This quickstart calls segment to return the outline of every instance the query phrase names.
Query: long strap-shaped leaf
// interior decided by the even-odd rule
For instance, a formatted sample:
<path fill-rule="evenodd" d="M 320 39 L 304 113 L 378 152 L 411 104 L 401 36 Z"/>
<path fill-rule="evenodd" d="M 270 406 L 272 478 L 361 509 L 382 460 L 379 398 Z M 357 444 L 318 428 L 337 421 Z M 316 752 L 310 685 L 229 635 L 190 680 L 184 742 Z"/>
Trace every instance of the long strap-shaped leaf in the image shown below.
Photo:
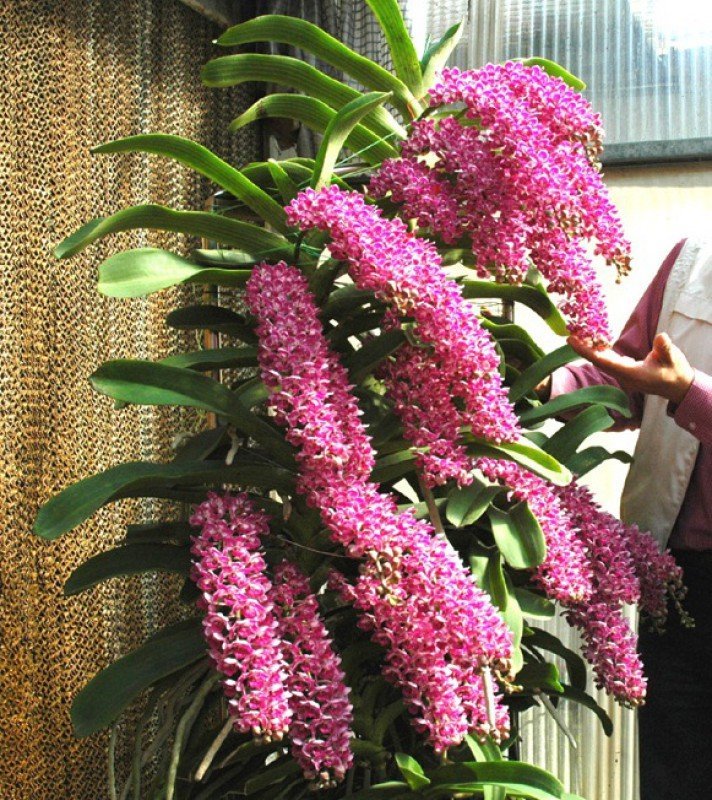
<path fill-rule="evenodd" d="M 280 490 L 289 494 L 294 488 L 294 475 L 287 470 L 243 454 L 238 462 L 228 466 L 221 462 L 191 461 L 167 463 L 127 462 L 73 484 L 51 498 L 40 510 L 34 523 L 34 532 L 43 538 L 53 540 L 84 522 L 106 504 L 128 497 L 147 497 L 166 496 L 166 489 L 183 486 L 217 486 L 226 483 Z"/>
<path fill-rule="evenodd" d="M 173 253 L 155 248 L 143 248 L 118 253 L 110 257 L 102 263 L 99 269 L 98 291 L 106 296 L 119 297 L 133 297 L 144 296 L 169 287 L 184 283 L 196 283 L 229 286 L 244 286 L 251 274 L 250 269 L 224 269 L 203 267 Z"/>
<path fill-rule="evenodd" d="M 236 85 L 245 82 L 264 81 L 296 89 L 323 101 L 332 108 L 337 109 L 354 99 L 361 96 L 360 92 L 326 75 L 307 63 L 288 56 L 255 54 L 240 54 L 220 57 L 209 62 L 204 67 L 202 73 L 203 82 L 208 86 L 225 87 Z M 369 114 L 364 120 L 364 124 L 380 136 L 388 136 L 394 139 L 405 138 L 406 132 L 393 116 L 384 109 L 379 108 Z"/>
<path fill-rule="evenodd" d="M 223 347 L 222 348 L 210 349 L 178 353 L 163 359 L 160 363 L 170 366 L 185 368 L 199 371 L 216 370 L 239 367 L 257 367 L 257 347 Z"/>
<path fill-rule="evenodd" d="M 97 674 L 76 696 L 72 705 L 71 718 L 75 733 L 79 738 L 98 732 L 112 723 L 137 696 L 159 680 L 205 657 L 206 647 L 198 618 L 182 621 L 164 629 L 135 650 L 119 659 Z"/>
<path fill-rule="evenodd" d="M 343 146 L 351 133 L 361 120 L 390 97 L 390 93 L 372 92 L 359 97 L 351 101 L 337 111 L 324 132 L 324 136 L 316 156 L 312 183 L 313 187 L 319 189 L 329 184 L 334 167 Z"/>
<path fill-rule="evenodd" d="M 283 465 L 290 467 L 293 463 L 292 451 L 280 434 L 263 420 L 256 416 L 237 394 L 216 380 L 191 370 L 143 360 L 120 359 L 106 362 L 90 376 L 90 382 L 98 392 L 127 403 L 149 405 L 175 405 L 199 408 L 224 416 L 240 431 L 252 437 L 269 449 L 271 455 Z"/>
<path fill-rule="evenodd" d="M 367 0 L 369 6 L 376 17 L 383 31 L 389 47 L 396 74 L 414 94 L 418 99 L 424 95 L 422 77 L 419 59 L 404 20 L 398 0 Z"/>
<path fill-rule="evenodd" d="M 437 74 L 446 64 L 451 54 L 461 39 L 465 27 L 466 19 L 463 20 L 449 28 L 440 40 L 431 48 L 425 54 L 422 62 L 423 84 L 423 90 L 428 91 L 434 83 Z"/>
<path fill-rule="evenodd" d="M 298 120 L 319 133 L 324 133 L 337 112 L 319 99 L 304 95 L 277 93 L 260 99 L 231 123 L 229 129 L 233 132 L 254 121 L 265 118 L 286 117 Z M 388 158 L 398 157 L 398 151 L 390 144 L 359 123 L 345 140 L 345 146 L 371 164 L 378 164 Z"/>
<path fill-rule="evenodd" d="M 566 322 L 557 308 L 552 302 L 544 290 L 533 286 L 525 285 L 515 286 L 483 280 L 464 280 L 463 285 L 463 296 L 467 298 L 498 298 L 521 303 L 529 307 L 545 320 L 551 329 L 559 335 L 567 335 L 567 330 Z"/>
<path fill-rule="evenodd" d="M 230 28 L 217 41 L 217 45 L 232 46 L 265 41 L 285 43 L 305 50 L 346 73 L 369 89 L 393 92 L 393 103 L 408 119 L 417 116 L 423 109 L 407 86 L 398 78 L 373 61 L 356 52 L 311 22 L 294 17 L 276 14 L 261 16 Z"/>
<path fill-rule="evenodd" d="M 190 563 L 188 548 L 164 543 L 131 543 L 100 553 L 88 560 L 75 569 L 65 583 L 64 588 L 65 596 L 75 595 L 110 578 L 154 571 L 187 574 Z"/>
<path fill-rule="evenodd" d="M 607 408 L 612 409 L 625 417 L 631 417 L 628 400 L 625 393 L 617 387 L 608 385 L 601 385 L 582 388 L 557 397 L 543 404 L 527 410 L 520 415 L 520 420 L 523 426 L 532 425 L 549 418 L 558 416 L 590 404 L 599 404 Z"/>
<path fill-rule="evenodd" d="M 147 152 L 174 159 L 195 170 L 228 191 L 281 233 L 285 233 L 289 230 L 284 209 L 265 192 L 236 169 L 203 146 L 183 137 L 167 134 L 145 134 L 124 138 L 101 145 L 92 150 L 97 153 Z"/>
<path fill-rule="evenodd" d="M 252 254 L 255 258 L 288 259 L 293 257 L 294 249 L 283 237 L 252 224 L 205 212 L 178 211 L 159 205 L 149 204 L 127 208 L 108 217 L 91 220 L 57 246 L 54 252 L 57 258 L 66 258 L 76 254 L 98 239 L 113 233 L 144 228 L 175 232 L 212 239 L 225 245 L 235 245 Z"/>

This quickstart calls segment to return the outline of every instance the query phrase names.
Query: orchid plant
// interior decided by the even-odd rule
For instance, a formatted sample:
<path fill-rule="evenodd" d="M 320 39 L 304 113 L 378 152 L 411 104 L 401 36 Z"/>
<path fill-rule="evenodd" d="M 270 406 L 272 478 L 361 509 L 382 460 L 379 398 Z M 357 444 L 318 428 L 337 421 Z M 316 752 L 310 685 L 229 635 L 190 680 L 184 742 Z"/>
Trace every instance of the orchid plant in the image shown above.
<path fill-rule="evenodd" d="M 172 355 L 158 363 L 124 359 L 105 363 L 90 378 L 95 389 L 123 404 L 178 405 L 210 412 L 218 422 L 185 442 L 171 463 L 124 463 L 69 487 L 40 509 L 35 532 L 51 540 L 82 523 L 103 505 L 127 497 L 167 498 L 192 507 L 188 518 L 129 526 L 125 543 L 78 566 L 64 588 L 73 595 L 115 576 L 162 570 L 182 574 L 186 616 L 95 676 L 75 699 L 71 717 L 79 737 L 115 725 L 130 704 L 149 692 L 135 736 L 135 756 L 124 787 L 110 786 L 110 796 L 203 799 L 235 796 L 296 799 L 313 790 L 328 798 L 572 798 L 554 776 L 514 758 L 517 713 L 545 697 L 549 705 L 577 701 L 592 709 L 610 734 L 610 720 L 587 692 L 584 660 L 534 623 L 560 611 L 579 630 L 597 685 L 628 706 L 644 702 L 645 677 L 623 606 L 633 602 L 660 628 L 669 600 L 683 597 L 680 569 L 648 536 L 602 511 L 579 477 L 615 454 L 584 445 L 587 436 L 612 425 L 611 411 L 628 414 L 625 395 L 611 386 L 587 388 L 542 404 L 532 390 L 547 374 L 576 357 L 566 344 L 546 356 L 524 329 L 493 309 L 492 300 L 529 306 L 561 337 L 571 332 L 599 344 L 610 341 L 605 305 L 589 252 L 626 274 L 630 250 L 600 174 L 601 122 L 579 91 L 583 84 L 553 62 L 533 58 L 461 72 L 444 66 L 462 30 L 459 24 L 418 59 L 395 0 L 368 0 L 391 48 L 393 75 L 304 20 L 275 15 L 256 18 L 226 31 L 218 45 L 239 46 L 270 40 L 303 48 L 366 87 L 365 94 L 292 57 L 246 53 L 214 59 L 202 73 L 211 87 L 263 80 L 302 92 L 268 94 L 234 121 L 233 130 L 267 116 L 289 116 L 323 134 L 318 156 L 252 163 L 238 170 L 195 142 L 164 134 L 132 136 L 95 148 L 100 153 L 148 152 L 176 159 L 214 182 L 263 225 L 219 214 L 139 205 L 90 222 L 59 245 L 56 256 L 66 259 L 113 232 L 147 227 L 209 238 L 221 246 L 185 257 L 150 247 L 112 254 L 100 267 L 99 291 L 113 297 L 137 297 L 183 283 L 244 288 L 244 311 L 207 303 L 172 311 L 168 325 L 220 332 L 220 346 Z M 544 420 L 568 416 L 550 437 L 539 430 Z"/>

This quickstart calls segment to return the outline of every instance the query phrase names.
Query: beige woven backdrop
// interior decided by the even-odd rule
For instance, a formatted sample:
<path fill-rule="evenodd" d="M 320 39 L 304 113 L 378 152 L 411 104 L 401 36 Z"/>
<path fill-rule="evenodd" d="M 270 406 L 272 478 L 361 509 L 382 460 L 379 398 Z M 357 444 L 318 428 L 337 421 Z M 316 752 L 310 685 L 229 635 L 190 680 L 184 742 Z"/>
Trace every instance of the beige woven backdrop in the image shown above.
<path fill-rule="evenodd" d="M 66 262 L 51 257 L 51 247 L 85 221 L 137 202 L 158 201 L 177 207 L 200 207 L 211 188 L 188 171 L 155 157 L 89 155 L 89 146 L 120 136 L 148 131 L 179 133 L 195 138 L 237 163 L 255 157 L 256 139 L 250 134 L 227 138 L 226 123 L 246 105 L 247 96 L 201 88 L 198 69 L 211 55 L 216 30 L 176 0 L 0 0 L 0 372 L 0 438 L 2 445 L 0 512 L 4 530 L 0 542 L 0 797 L 6 800 L 96 800 L 106 797 L 106 738 L 75 741 L 68 720 L 70 699 L 92 674 L 132 646 L 172 614 L 172 584 L 141 581 L 115 582 L 72 599 L 61 598 L 62 583 L 76 564 L 119 539 L 127 522 L 150 518 L 157 509 L 134 500 L 110 507 L 78 530 L 51 544 L 33 538 L 30 529 L 39 504 L 69 483 L 124 460 L 166 457 L 171 434 L 190 420 L 150 409 L 117 411 L 90 390 L 86 377 L 105 359 L 122 356 L 161 358 L 177 344 L 176 334 L 165 328 L 163 317 L 177 301 L 170 293 L 135 301 L 106 300 L 94 291 L 98 263 L 116 249 L 148 242 L 181 247 L 180 237 L 122 233 Z"/>

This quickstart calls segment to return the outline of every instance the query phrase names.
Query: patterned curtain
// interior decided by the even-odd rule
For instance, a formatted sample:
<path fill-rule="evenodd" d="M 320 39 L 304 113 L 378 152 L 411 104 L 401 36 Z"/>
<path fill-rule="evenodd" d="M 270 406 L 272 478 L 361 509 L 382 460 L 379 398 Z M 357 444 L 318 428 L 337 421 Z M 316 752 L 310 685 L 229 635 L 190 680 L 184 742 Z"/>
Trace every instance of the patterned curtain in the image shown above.
<path fill-rule="evenodd" d="M 132 648 L 175 614 L 175 583 L 161 579 L 116 580 L 75 598 L 62 598 L 62 585 L 76 564 L 120 540 L 128 523 L 147 521 L 162 511 L 154 502 L 127 501 L 110 506 L 78 530 L 53 543 L 39 541 L 30 531 L 38 506 L 67 484 L 125 460 L 170 458 L 172 437 L 190 422 L 179 413 L 156 409 L 115 409 L 91 390 L 86 378 L 105 359 L 120 357 L 162 358 L 182 343 L 178 333 L 165 327 L 164 314 L 177 304 L 177 294 L 163 293 L 146 300 L 119 301 L 100 297 L 95 288 L 98 263 L 115 249 L 148 244 L 182 249 L 184 243 L 177 235 L 120 234 L 68 261 L 56 261 L 50 251 L 60 240 L 89 219 L 141 202 L 162 202 L 173 207 L 200 208 L 212 189 L 192 172 L 162 159 L 145 156 L 91 156 L 89 147 L 121 136 L 153 130 L 196 138 L 237 164 L 259 155 L 259 142 L 252 128 L 228 138 L 226 125 L 254 99 L 243 90 L 232 92 L 203 89 L 198 70 L 212 56 L 217 29 L 177 0 L 3 0 L 0 4 L 0 428 L 0 512 L 4 526 L 0 542 L 0 793 L 2 800 L 97 800 L 106 797 L 106 737 L 75 740 L 68 720 L 71 699 L 93 674 Z M 120 740 L 118 752 L 121 767 L 124 748 Z"/>

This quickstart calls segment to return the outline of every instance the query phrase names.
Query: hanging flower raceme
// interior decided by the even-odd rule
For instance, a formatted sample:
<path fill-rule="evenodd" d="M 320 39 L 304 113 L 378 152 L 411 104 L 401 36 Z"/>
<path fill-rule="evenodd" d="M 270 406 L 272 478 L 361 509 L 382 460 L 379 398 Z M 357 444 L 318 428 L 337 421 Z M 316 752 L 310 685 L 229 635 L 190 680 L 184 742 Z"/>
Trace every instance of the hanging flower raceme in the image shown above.
<path fill-rule="evenodd" d="M 595 501 L 589 489 L 574 481 L 568 486 L 558 490 L 559 497 L 576 525 L 591 554 L 596 576 L 597 594 L 610 598 L 611 602 L 637 604 L 644 618 L 655 628 L 661 630 L 667 618 L 669 597 L 676 606 L 684 624 L 690 623 L 689 617 L 681 606 L 686 591 L 682 582 L 682 571 L 669 551 L 660 552 L 656 541 L 652 535 L 634 526 L 627 525 L 602 509 Z"/>
<path fill-rule="evenodd" d="M 547 549 L 545 560 L 536 568 L 534 578 L 548 596 L 567 605 L 585 600 L 593 591 L 593 576 L 586 549 L 576 534 L 575 528 L 550 484 L 512 461 L 483 458 L 477 460 L 476 465 L 486 477 L 509 488 L 510 499 L 527 502 L 531 511 L 541 526 Z"/>
<path fill-rule="evenodd" d="M 623 274 L 628 271 L 630 247 L 598 169 L 597 158 L 601 150 L 601 120 L 581 95 L 537 67 L 512 62 L 464 72 L 446 68 L 430 93 L 432 105 L 465 104 L 463 120 L 453 114 L 440 120 L 426 119 L 415 123 L 401 150 L 403 158 L 386 161 L 371 180 L 371 190 L 377 198 L 389 195 L 392 201 L 403 204 L 403 216 L 416 219 L 448 243 L 469 238 L 479 275 L 509 282 L 522 282 L 532 262 L 547 280 L 551 291 L 563 294 L 562 311 L 567 315 L 571 332 L 601 342 L 609 340 L 606 306 L 585 246 L 587 240 L 595 242 L 594 249 Z"/>
<path fill-rule="evenodd" d="M 583 653 L 593 668 L 597 687 L 605 690 L 623 704 L 633 706 L 642 704 L 646 693 L 646 681 L 643 675 L 643 666 L 637 650 L 637 637 L 623 613 L 623 605 L 637 603 L 640 598 L 640 586 L 634 563 L 627 546 L 625 526 L 618 520 L 602 511 L 586 487 L 573 481 L 568 486 L 556 489 L 556 494 L 577 532 L 578 538 L 586 547 L 593 576 L 593 593 L 587 600 L 569 605 L 565 613 L 566 620 L 581 632 L 583 639 Z"/>
<path fill-rule="evenodd" d="M 402 424 L 404 437 L 415 446 L 417 468 L 429 486 L 441 485 L 453 478 L 460 486 L 470 484 L 473 479 L 472 460 L 468 455 L 464 444 L 460 442 L 460 430 L 466 423 L 465 416 L 455 404 L 451 385 L 435 357 L 424 348 L 404 344 L 396 352 L 391 360 L 384 362 L 378 374 L 387 387 L 387 393 Z"/>
<path fill-rule="evenodd" d="M 605 599 L 598 601 L 595 596 L 591 602 L 575 605 L 565 611 L 566 620 L 581 632 L 584 641 L 583 652 L 585 658 L 592 665 L 597 687 L 603 689 L 621 703 L 628 706 L 637 706 L 644 702 L 646 691 L 646 680 L 643 674 L 643 666 L 637 650 L 638 638 L 623 615 L 620 606 L 612 605 Z"/>
<path fill-rule="evenodd" d="M 409 709 L 416 717 L 416 724 L 438 752 L 461 741 L 468 730 L 479 731 L 482 717 L 487 718 L 487 728 L 504 734 L 505 714 L 487 714 L 479 697 L 467 696 L 466 677 L 486 667 L 506 676 L 512 656 L 512 636 L 485 595 L 472 581 L 452 547 L 434 534 L 431 526 L 408 513 L 399 515 L 394 497 L 379 492 L 377 485 L 367 480 L 375 460 L 344 368 L 328 348 L 305 277 L 295 268 L 282 263 L 255 267 L 247 287 L 248 307 L 257 320 L 258 356 L 263 379 L 272 392 L 270 404 L 287 430 L 286 436 L 298 449 L 299 487 L 311 505 L 318 508 L 332 536 L 351 556 L 363 558 L 360 577 L 352 590 L 354 603 L 363 613 L 363 624 L 371 630 L 374 640 L 386 647 L 384 675 L 401 688 Z"/>
<path fill-rule="evenodd" d="M 304 776 L 318 788 L 329 787 L 342 780 L 353 763 L 353 756 L 350 745 L 353 714 L 339 656 L 333 650 L 329 634 L 319 615 L 318 601 L 310 591 L 308 579 L 295 564 L 284 561 L 275 570 L 271 599 L 277 610 L 284 659 L 287 672 L 286 683 L 292 715 L 289 728 L 292 754 L 304 771 Z"/>
<path fill-rule="evenodd" d="M 462 297 L 459 287 L 443 271 L 441 258 L 432 242 L 411 235 L 402 219 L 385 219 L 377 207 L 367 204 L 361 194 L 342 190 L 334 184 L 319 191 L 308 189 L 296 197 L 287 208 L 288 221 L 304 230 L 315 228 L 328 231 L 331 238 L 330 249 L 334 258 L 348 261 L 350 275 L 359 288 L 374 291 L 377 296 L 387 301 L 401 317 L 411 317 L 415 322 L 415 333 L 422 343 L 431 347 L 438 362 L 443 383 L 449 386 L 464 408 L 463 415 L 474 433 L 497 442 L 517 440 L 519 433 L 518 420 L 503 388 L 499 371 L 499 358 L 491 338 L 481 325 L 474 307 Z"/>
<path fill-rule="evenodd" d="M 193 526 L 200 528 L 192 543 L 193 565 L 191 575 L 201 593 L 198 605 L 204 611 L 203 628 L 211 659 L 217 670 L 224 676 L 223 685 L 235 729 L 243 733 L 251 733 L 262 741 L 280 740 L 288 730 L 291 715 L 285 683 L 286 675 L 274 606 L 270 598 L 271 582 L 265 574 L 266 565 L 261 550 L 261 537 L 269 532 L 267 517 L 243 494 L 222 496 L 211 493 L 206 501 L 197 507 L 190 520 Z"/>

